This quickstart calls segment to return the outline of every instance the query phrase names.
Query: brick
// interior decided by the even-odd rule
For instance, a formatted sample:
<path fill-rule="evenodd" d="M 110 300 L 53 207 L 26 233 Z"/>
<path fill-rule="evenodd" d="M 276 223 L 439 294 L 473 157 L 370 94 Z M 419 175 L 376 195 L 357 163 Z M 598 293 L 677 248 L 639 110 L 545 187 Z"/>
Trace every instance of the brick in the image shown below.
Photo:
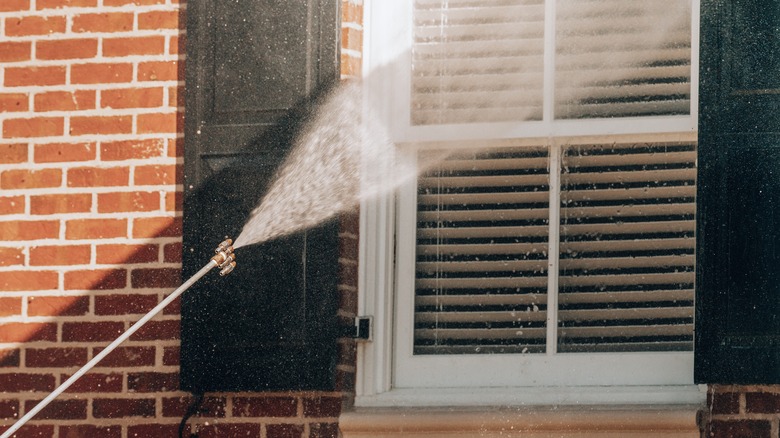
<path fill-rule="evenodd" d="M 8 12 L 25 11 L 30 10 L 30 0 L 3 0 L 0 4 L 0 12 Z"/>
<path fill-rule="evenodd" d="M 174 55 L 183 54 L 187 51 L 185 50 L 186 44 L 186 35 L 182 34 L 177 35 L 173 35 L 170 37 L 169 50 L 169 55 Z"/>
<path fill-rule="evenodd" d="M 61 400 L 54 400 L 46 407 L 41 410 L 36 416 L 37 420 L 50 419 L 66 420 L 69 419 L 86 419 L 87 409 L 87 400 L 71 399 L 73 400 Z M 26 400 L 25 406 L 27 412 L 40 402 L 40 400 Z"/>
<path fill-rule="evenodd" d="M 359 51 L 362 49 L 363 41 L 362 42 L 363 35 L 362 31 L 354 28 L 348 27 L 342 27 L 341 31 L 341 35 L 342 41 L 341 43 L 343 48 L 346 48 Z"/>
<path fill-rule="evenodd" d="M 15 342 L 50 341 L 56 341 L 56 333 L 57 329 L 55 323 L 8 323 L 4 324 L 0 324 L 0 342 L 4 343 Z"/>
<path fill-rule="evenodd" d="M 57 33 L 64 33 L 66 30 L 66 18 L 63 16 L 27 16 L 23 17 L 10 17 L 5 19 L 5 34 L 8 36 L 23 36 L 46 35 Z"/>
<path fill-rule="evenodd" d="M 37 117 L 35 118 L 28 118 L 8 119 L 3 122 L 3 136 L 6 138 L 24 138 L 37 137 L 60 136 L 64 133 L 64 117 Z"/>
<path fill-rule="evenodd" d="M 22 306 L 21 297 L 0 297 L 0 316 L 17 316 L 21 315 Z"/>
<path fill-rule="evenodd" d="M 46 348 L 40 349 L 28 348 L 26 352 L 25 366 L 34 368 L 63 367 L 77 366 L 79 367 L 87 362 L 87 348 Z"/>
<path fill-rule="evenodd" d="M 118 438 L 122 438 L 122 427 L 118 425 L 107 426 L 87 425 L 59 425 L 59 436 L 66 438 Z"/>
<path fill-rule="evenodd" d="M 32 47 L 32 43 L 27 41 L 19 42 L 12 42 L 6 41 L 4 42 L 0 42 L 0 62 L 9 62 L 26 61 L 31 59 Z"/>
<path fill-rule="evenodd" d="M 147 5 L 152 5 L 165 4 L 165 0 L 104 0 L 104 6 L 115 6 L 136 5 L 140 6 Z"/>
<path fill-rule="evenodd" d="M 72 240 L 89 239 L 95 239 L 121 237 L 127 237 L 127 219 L 75 219 L 66 222 L 66 239 Z"/>
<path fill-rule="evenodd" d="M 117 295 L 95 296 L 95 315 L 116 315 L 139 314 L 143 314 L 154 308 L 158 303 L 157 295 L 121 294 L 115 294 Z"/>
<path fill-rule="evenodd" d="M 304 430 L 304 426 L 299 424 L 267 424 L 266 427 L 266 438 L 301 438 L 303 434 Z"/>
<path fill-rule="evenodd" d="M 85 296 L 36 296 L 27 298 L 27 314 L 30 316 L 77 316 L 86 315 L 89 311 L 89 297 Z"/>
<path fill-rule="evenodd" d="M 66 265 L 89 264 L 91 255 L 91 249 L 89 245 L 49 245 L 45 246 L 36 246 L 30 248 L 30 265 L 35 266 Z"/>
<path fill-rule="evenodd" d="M 48 144 L 39 144 L 34 147 L 34 161 L 37 163 L 52 163 L 61 162 L 70 163 L 80 161 L 90 161 L 96 158 L 97 145 L 94 143 L 50 143 Z"/>
<path fill-rule="evenodd" d="M 49 374 L 17 373 L 2 373 L 0 376 L 0 386 L 5 393 L 14 392 L 25 392 L 36 391 L 40 392 L 47 391 L 49 392 L 55 389 L 55 379 L 53 375 Z"/>
<path fill-rule="evenodd" d="M 98 193 L 98 202 L 97 209 L 99 213 L 134 212 L 160 210 L 160 192 L 134 192 Z"/>
<path fill-rule="evenodd" d="M 104 135 L 115 134 L 127 134 L 132 133 L 132 116 L 126 115 L 121 116 L 87 116 L 71 117 L 70 126 L 70 134 L 74 136 L 102 134 Z"/>
<path fill-rule="evenodd" d="M 68 187 L 96 187 L 119 186 L 128 186 L 130 177 L 130 169 L 127 167 L 109 167 L 105 168 L 91 167 L 76 167 L 68 170 L 66 183 Z"/>
<path fill-rule="evenodd" d="M 349 77 L 358 77 L 361 73 L 362 64 L 360 59 L 353 57 L 348 54 L 342 53 L 340 57 L 340 63 L 341 67 L 340 71 L 341 75 Z"/>
<path fill-rule="evenodd" d="M 127 376 L 128 392 L 152 393 L 173 391 L 178 390 L 179 380 L 179 373 L 143 372 L 134 373 L 130 372 Z"/>
<path fill-rule="evenodd" d="M 107 355 L 98 365 L 100 367 L 118 367 L 122 368 L 129 367 L 150 366 L 154 366 L 156 356 L 155 347 L 119 347 Z M 95 348 L 93 355 L 98 354 L 104 348 Z"/>
<path fill-rule="evenodd" d="M 184 20 L 180 20 L 179 14 L 180 14 L 178 10 L 173 10 L 171 11 L 157 11 L 143 12 L 138 14 L 138 28 L 142 30 L 178 29 L 184 27 Z"/>
<path fill-rule="evenodd" d="M 101 108 L 116 108 L 120 109 L 133 108 L 142 108 L 159 107 L 163 105 L 163 88 L 156 87 L 154 88 L 134 88 L 107 90 L 101 91 Z"/>
<path fill-rule="evenodd" d="M 19 411 L 19 400 L 0 400 L 0 418 L 6 419 L 17 418 Z"/>
<path fill-rule="evenodd" d="M 146 263 L 152 263 L 158 261 L 159 246 L 155 244 L 107 244 L 96 246 L 96 262 L 99 264 L 123 264 Z"/>
<path fill-rule="evenodd" d="M 183 212 L 183 193 L 180 191 L 176 191 L 174 192 L 167 192 L 165 195 L 165 210 L 168 212 Z"/>
<path fill-rule="evenodd" d="M 36 0 L 36 7 L 38 10 L 49 9 L 55 9 L 77 7 L 97 7 L 97 0 Z"/>
<path fill-rule="evenodd" d="M 123 57 L 135 55 L 160 55 L 164 54 L 165 42 L 165 36 L 153 36 L 133 37 L 111 38 L 104 38 L 103 43 L 103 56 L 108 57 Z"/>
<path fill-rule="evenodd" d="M 64 322 L 62 328 L 62 342 L 93 342 L 112 341 L 126 330 L 123 322 L 113 321 L 102 321 L 98 322 Z"/>
<path fill-rule="evenodd" d="M 95 270 L 89 270 L 69 271 L 64 274 L 64 290 L 102 290 L 121 289 L 127 286 L 127 271 L 124 269 L 97 269 Z"/>
<path fill-rule="evenodd" d="M 10 349 L 0 349 L 0 367 L 7 368 L 18 368 L 20 365 L 20 349 L 16 348 Z"/>
<path fill-rule="evenodd" d="M 177 287 L 181 282 L 181 271 L 177 268 L 141 268 L 132 270 L 131 277 L 131 286 L 138 289 L 149 288 L 168 288 Z"/>
<path fill-rule="evenodd" d="M 123 386 L 123 375 L 120 373 L 101 373 L 89 372 L 81 377 L 70 386 L 65 392 L 68 393 L 115 392 L 122 392 Z M 60 381 L 64 381 L 72 376 L 68 374 L 62 374 Z"/>
<path fill-rule="evenodd" d="M 53 425 L 32 425 L 28 423 L 24 428 L 22 433 L 25 435 L 17 434 L 14 435 L 15 438 L 48 438 L 53 437 L 55 432 Z M 0 426 L 0 432 L 5 432 L 8 427 L 6 426 Z"/>
<path fill-rule="evenodd" d="M 155 399 L 128 399 L 112 398 L 108 399 L 96 398 L 93 401 L 93 417 L 98 418 L 153 417 L 155 416 Z"/>
<path fill-rule="evenodd" d="M 232 416 L 237 417 L 293 417 L 297 416 L 298 406 L 298 398 L 292 397 L 266 396 L 268 397 L 235 397 L 233 401 L 233 407 Z"/>
<path fill-rule="evenodd" d="M 155 217 L 153 218 L 138 218 L 133 220 L 133 238 L 139 238 L 168 237 L 181 237 L 183 226 L 181 217 Z"/>
<path fill-rule="evenodd" d="M 43 67 L 5 67 L 4 85 L 8 87 L 23 86 L 41 86 L 64 85 L 66 80 L 66 68 L 63 66 L 47 66 Z"/>
<path fill-rule="evenodd" d="M 171 437 L 179 436 L 179 432 L 178 425 L 168 424 L 142 424 L 140 425 L 132 425 L 128 426 L 128 437 L 137 438 L 148 438 Z M 185 432 L 184 436 L 191 436 L 188 431 L 189 426 L 185 427 Z"/>
<path fill-rule="evenodd" d="M 134 179 L 134 185 L 171 185 L 181 183 L 183 178 L 182 172 L 183 167 L 174 165 L 148 165 L 144 166 L 137 166 L 135 170 Z"/>
<path fill-rule="evenodd" d="M 340 397 L 334 397 L 318 396 L 320 397 L 306 398 L 303 399 L 303 412 L 305 417 L 338 417 L 341 412 L 341 404 L 342 402 Z"/>
<path fill-rule="evenodd" d="M 73 17 L 72 31 L 77 33 L 86 32 L 127 32 L 133 30 L 134 16 L 133 12 L 113 12 L 111 13 L 102 13 L 80 14 Z"/>
<path fill-rule="evenodd" d="M 128 141 L 106 142 L 101 143 L 101 159 L 105 161 L 114 161 L 134 159 L 141 159 L 159 157 L 163 156 L 165 147 L 164 141 L 159 139 L 152 139 L 150 140 L 138 140 Z"/>
<path fill-rule="evenodd" d="M 132 81 L 133 69 L 132 63 L 91 63 L 87 64 L 79 64 L 71 66 L 71 84 L 92 84 L 115 83 L 124 83 Z"/>
<path fill-rule="evenodd" d="M 83 59 L 94 58 L 98 52 L 98 40 L 94 38 L 86 39 L 72 39 L 50 40 L 40 40 L 36 41 L 36 58 L 42 60 L 60 60 Z"/>
<path fill-rule="evenodd" d="M 163 261 L 171 263 L 182 263 L 182 242 L 175 242 L 177 243 L 166 244 L 163 248 Z"/>
<path fill-rule="evenodd" d="M 349 23 L 362 24 L 363 18 L 363 8 L 362 4 L 358 4 L 354 2 L 350 1 L 341 1 L 341 17 L 343 23 Z"/>
<path fill-rule="evenodd" d="M 29 108 L 29 95 L 25 93 L 0 93 L 0 113 L 11 112 L 18 112 L 27 111 Z"/>
<path fill-rule="evenodd" d="M 175 86 L 173 87 L 169 87 L 169 99 L 168 106 L 178 108 L 184 108 L 185 104 L 185 90 L 183 86 Z"/>
<path fill-rule="evenodd" d="M 771 422 L 763 420 L 712 420 L 709 425 L 709 434 L 705 435 L 709 438 L 771 438 Z"/>
<path fill-rule="evenodd" d="M 178 297 L 172 301 L 167 305 L 163 311 L 163 315 L 181 315 L 181 297 Z M 167 298 L 167 294 L 164 296 Z"/>
<path fill-rule="evenodd" d="M 46 215 L 62 213 L 83 213 L 91 211 L 92 199 L 92 194 L 71 194 L 49 195 L 38 195 L 30 197 L 30 212 L 34 215 Z"/>
<path fill-rule="evenodd" d="M 96 107 L 96 91 L 92 90 L 78 90 L 73 92 L 63 91 L 56 91 L 40 93 L 34 96 L 34 108 L 36 112 L 57 111 L 73 111 L 93 109 Z"/>
<path fill-rule="evenodd" d="M 211 424 L 200 426 L 198 434 L 198 438 L 242 437 L 261 437 L 261 425 L 253 423 L 223 423 L 217 424 L 209 423 Z"/>
<path fill-rule="evenodd" d="M 0 197 L 0 215 L 17 214 L 21 214 L 25 212 L 25 201 L 24 196 L 20 195 L 21 196 L 8 196 Z M 0 262 L 0 266 L 2 266 L 2 262 Z M 0 260 L 3 258 L 0 256 Z"/>
<path fill-rule="evenodd" d="M 163 356 L 163 365 L 170 366 L 180 366 L 180 347 L 164 347 Z M 180 414 L 175 416 L 181 416 Z"/>
<path fill-rule="evenodd" d="M 180 338 L 180 320 L 167 320 L 165 321 L 151 321 L 142 327 L 130 337 L 130 340 L 135 341 L 175 340 Z"/>
<path fill-rule="evenodd" d="M 138 133 L 175 133 L 183 131 L 183 125 L 180 123 L 183 122 L 183 114 L 179 113 L 160 113 L 156 114 L 138 114 L 137 127 Z"/>
<path fill-rule="evenodd" d="M 28 144 L 18 144 L 6 144 L 0 145 L 0 164 L 13 164 L 26 162 L 28 155 Z"/>
<path fill-rule="evenodd" d="M 183 136 L 181 137 L 169 140 L 168 155 L 170 157 L 184 157 L 184 150 L 185 146 Z"/>
<path fill-rule="evenodd" d="M 19 221 L 8 221 L 0 222 L 0 240 L 11 241 L 22 241 L 51 238 L 57 238 L 59 235 L 59 222 L 55 220 L 21 220 Z"/>
<path fill-rule="evenodd" d="M 4 271 L 0 272 L 0 290 L 7 291 L 24 291 L 47 290 L 57 289 L 59 282 L 57 272 L 51 271 Z"/>
<path fill-rule="evenodd" d="M 138 81 L 167 81 L 184 80 L 184 63 L 180 63 L 176 61 L 151 61 L 147 62 L 140 62 L 138 66 Z"/>
<path fill-rule="evenodd" d="M 746 413 L 759 413 L 774 414 L 780 412 L 780 393 L 756 392 L 745 392 L 746 408 Z"/>
<path fill-rule="evenodd" d="M 14 247 L 0 247 L 0 266 L 11 266 L 20 265 L 24 263 L 24 254 L 22 248 Z M 0 211 L 2 208 L 2 201 L 0 198 Z"/>
<path fill-rule="evenodd" d="M 5 189 L 26 189 L 43 188 L 58 187 L 62 185 L 62 171 L 59 169 L 51 169 L 35 170 L 23 169 L 15 170 L 11 169 L 0 173 L 0 188 Z"/>
<path fill-rule="evenodd" d="M 340 437 L 338 423 L 310 423 L 310 431 L 309 438 L 336 438 Z"/>

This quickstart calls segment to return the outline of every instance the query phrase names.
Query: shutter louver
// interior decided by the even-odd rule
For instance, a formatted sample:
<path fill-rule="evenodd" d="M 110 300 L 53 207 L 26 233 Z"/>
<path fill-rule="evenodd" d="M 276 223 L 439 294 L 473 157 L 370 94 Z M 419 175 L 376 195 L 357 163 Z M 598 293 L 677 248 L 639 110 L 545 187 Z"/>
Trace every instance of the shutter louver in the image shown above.
<path fill-rule="evenodd" d="M 561 217 L 559 296 L 559 352 L 636 351 L 691 351 L 693 338 L 694 256 L 696 155 L 695 146 L 686 144 L 654 144 L 650 145 L 586 146 L 565 148 L 562 160 Z"/>
<path fill-rule="evenodd" d="M 521 0 L 517 1 L 495 0 L 415 0 L 412 57 L 411 124 L 418 125 L 506 121 L 540 120 L 542 116 L 544 9 L 544 0 Z"/>
<path fill-rule="evenodd" d="M 558 0 L 556 30 L 556 119 L 566 119 L 663 115 L 686 115 L 690 113 L 691 39 L 691 13 L 689 0 L 656 0 L 652 1 L 622 0 Z"/>
<path fill-rule="evenodd" d="M 543 352 L 545 348 L 545 329 L 547 293 L 547 248 L 549 223 L 548 148 L 522 148 L 453 156 L 422 176 L 418 185 L 418 206 L 414 354 L 457 354 Z"/>

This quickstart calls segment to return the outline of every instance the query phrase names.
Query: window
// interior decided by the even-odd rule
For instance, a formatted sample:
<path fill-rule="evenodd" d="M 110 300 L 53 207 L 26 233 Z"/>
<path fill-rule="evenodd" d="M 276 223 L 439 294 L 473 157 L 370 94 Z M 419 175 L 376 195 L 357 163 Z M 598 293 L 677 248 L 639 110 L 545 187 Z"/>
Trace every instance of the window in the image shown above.
<path fill-rule="evenodd" d="M 388 103 L 385 113 L 398 146 L 398 160 L 421 163 L 421 177 L 399 189 L 397 195 L 363 205 L 363 308 L 376 317 L 376 343 L 362 347 L 358 403 L 370 404 L 382 393 L 412 391 L 422 399 L 460 387 L 495 388 L 636 386 L 677 387 L 692 384 L 693 304 L 696 154 L 696 63 L 696 5 L 686 0 L 631 2 L 615 0 L 420 0 L 389 6 L 373 5 L 370 35 L 369 58 L 374 66 L 382 65 L 381 86 L 369 86 L 370 100 Z"/>

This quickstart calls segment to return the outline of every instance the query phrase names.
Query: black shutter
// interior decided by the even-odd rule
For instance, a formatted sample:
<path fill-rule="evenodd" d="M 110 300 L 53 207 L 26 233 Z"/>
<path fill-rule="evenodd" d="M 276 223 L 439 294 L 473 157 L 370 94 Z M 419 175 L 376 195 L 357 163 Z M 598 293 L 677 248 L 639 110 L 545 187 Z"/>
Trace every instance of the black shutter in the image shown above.
<path fill-rule="evenodd" d="M 695 380 L 700 383 L 780 383 L 780 30 L 780 0 L 703 0 L 702 4 L 701 37 L 697 258 L 696 363 Z"/>
<path fill-rule="evenodd" d="M 184 279 L 188 278 L 208 262 L 216 245 L 227 235 L 235 239 L 287 153 L 317 94 L 338 80 L 338 0 L 192 0 L 188 2 L 186 85 L 184 212 Z M 271 242 L 237 249 L 237 267 L 233 273 L 222 278 L 212 272 L 184 294 L 182 304 L 181 388 L 197 393 L 212 391 L 255 391 L 289 389 L 333 389 L 336 359 L 337 275 L 338 240 L 336 223 L 330 223 Z"/>

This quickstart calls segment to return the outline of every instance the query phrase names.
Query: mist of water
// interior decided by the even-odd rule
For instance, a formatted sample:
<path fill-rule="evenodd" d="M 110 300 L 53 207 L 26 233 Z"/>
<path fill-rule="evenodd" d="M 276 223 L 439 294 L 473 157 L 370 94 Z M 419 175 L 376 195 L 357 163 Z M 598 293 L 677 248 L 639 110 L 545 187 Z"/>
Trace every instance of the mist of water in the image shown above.
<path fill-rule="evenodd" d="M 273 239 L 314 226 L 340 213 L 355 208 L 361 200 L 394 190 L 426 168 L 445 158 L 446 154 L 435 155 L 428 163 L 406 164 L 396 158 L 396 152 L 385 125 L 365 111 L 361 84 L 351 83 L 338 87 L 316 109 L 311 120 L 299 135 L 292 152 L 278 173 L 269 191 L 252 213 L 235 243 L 236 248 Z M 677 0 L 663 3 L 675 6 L 665 12 L 654 2 L 641 3 L 631 2 L 630 8 L 645 8 L 647 11 L 631 12 L 630 25 L 651 29 L 641 46 L 646 50 L 628 51 L 624 50 L 602 51 L 597 54 L 586 54 L 588 65 L 599 64 L 601 68 L 576 69 L 558 77 L 556 86 L 576 91 L 576 97 L 562 94 L 558 97 L 571 101 L 584 102 L 602 97 L 588 95 L 588 83 L 599 80 L 600 72 L 609 72 L 609 82 L 619 83 L 621 79 L 631 80 L 629 67 L 645 61 L 636 57 L 647 56 L 646 49 L 669 45 L 669 36 L 686 27 L 685 21 L 690 19 L 690 2 Z M 561 16 L 582 14 L 579 2 L 561 2 Z M 607 38 L 607 48 L 611 44 L 622 45 L 620 33 Z M 482 109 L 472 108 L 475 113 Z"/>

